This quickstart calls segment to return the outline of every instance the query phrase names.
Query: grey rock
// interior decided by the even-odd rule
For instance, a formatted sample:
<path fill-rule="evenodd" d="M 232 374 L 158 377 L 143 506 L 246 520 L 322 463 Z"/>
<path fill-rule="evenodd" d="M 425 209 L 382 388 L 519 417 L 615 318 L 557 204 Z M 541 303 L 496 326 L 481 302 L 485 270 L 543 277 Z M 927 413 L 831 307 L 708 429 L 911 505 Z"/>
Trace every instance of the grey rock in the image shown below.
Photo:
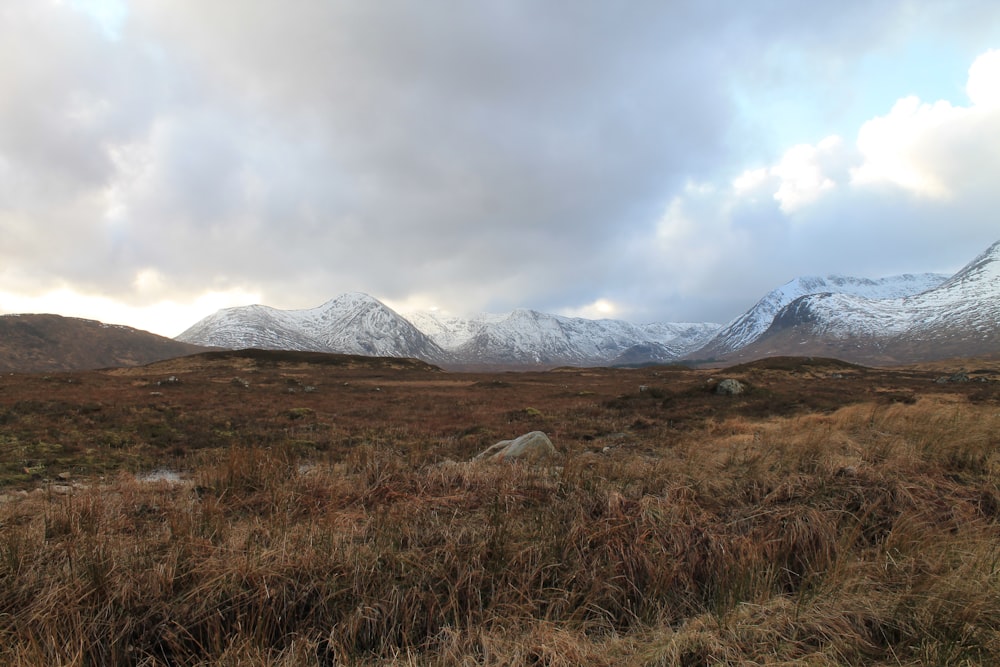
<path fill-rule="evenodd" d="M 715 389 L 715 393 L 719 395 L 736 395 L 743 394 L 746 390 L 746 386 L 737 380 L 730 378 L 726 378 L 719 382 Z"/>
<path fill-rule="evenodd" d="M 506 440 L 498 442 L 485 450 L 472 460 L 477 461 L 500 462 L 510 460 L 523 460 L 535 462 L 556 456 L 556 451 L 551 441 L 545 433 L 540 431 L 534 431 L 522 435 L 512 440 Z"/>

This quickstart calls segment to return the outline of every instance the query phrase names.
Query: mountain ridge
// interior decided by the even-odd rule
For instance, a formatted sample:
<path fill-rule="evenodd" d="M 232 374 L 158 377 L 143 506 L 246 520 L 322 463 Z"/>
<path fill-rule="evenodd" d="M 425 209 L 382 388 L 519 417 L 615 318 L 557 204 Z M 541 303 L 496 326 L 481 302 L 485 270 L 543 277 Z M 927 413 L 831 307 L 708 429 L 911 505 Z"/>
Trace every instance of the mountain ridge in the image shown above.
<path fill-rule="evenodd" d="M 127 327 L 77 318 L 29 314 L 0 316 L 0 370 L 55 371 L 142 364 L 213 348 L 282 350 L 417 359 L 446 368 L 529 368 L 735 362 L 774 356 L 826 356 L 856 363 L 891 364 L 1000 353 L 1000 240 L 952 275 L 906 274 L 875 280 L 840 275 L 802 276 L 772 290 L 747 311 L 724 326 L 712 323 L 663 323 L 636 324 L 620 320 L 570 317 L 521 308 L 503 314 L 480 313 L 464 318 L 432 312 L 399 314 L 372 296 L 358 292 L 342 294 L 312 309 L 283 310 L 260 304 L 222 309 L 202 319 L 173 340 Z"/>
<path fill-rule="evenodd" d="M 656 359 L 661 359 L 665 349 L 672 359 L 698 346 L 719 326 L 712 323 L 661 323 L 638 325 L 619 320 L 592 320 L 549 314 L 522 308 L 503 314 L 482 313 L 466 318 L 424 312 L 401 315 L 365 293 L 349 293 L 335 298 L 316 308 L 284 311 L 260 305 L 223 309 L 203 319 L 177 337 L 181 341 L 227 347 L 260 347 L 266 349 L 288 349 L 382 356 L 406 356 L 449 366 L 513 366 L 607 365 L 627 350 L 643 345 L 658 346 Z"/>
<path fill-rule="evenodd" d="M 416 358 L 447 367 L 535 367 L 629 365 L 747 359 L 778 354 L 822 354 L 852 361 L 876 361 L 880 363 L 940 358 L 941 354 L 989 353 L 1000 324 L 1000 296 L 1000 245 L 999 241 L 955 274 L 911 273 L 875 279 L 838 275 L 798 277 L 764 295 L 754 306 L 724 326 L 711 323 L 655 323 L 640 325 L 619 320 L 574 318 L 521 308 L 502 314 L 481 313 L 465 318 L 424 311 L 400 315 L 366 293 L 344 294 L 314 309 L 282 311 L 263 306 L 226 309 L 204 319 L 177 338 L 188 342 L 233 347 L 264 347 Z M 898 355 L 886 350 L 898 346 Z"/>
<path fill-rule="evenodd" d="M 873 299 L 855 295 L 824 293 L 801 296 L 785 306 L 776 314 L 769 328 L 756 340 L 738 351 L 738 358 L 750 358 L 807 349 L 862 362 L 907 363 L 951 356 L 974 356 L 1000 353 L 1000 241 L 992 245 L 955 274 L 931 289 L 907 296 L 887 299 Z"/>
<path fill-rule="evenodd" d="M 750 345 L 765 333 L 779 312 L 797 299 L 808 295 L 824 293 L 837 294 L 852 294 L 878 299 L 908 296 L 932 289 L 948 279 L 947 274 L 923 273 L 884 277 L 876 280 L 834 274 L 826 277 L 812 276 L 798 277 L 769 292 L 747 311 L 723 326 L 717 334 L 696 353 L 704 357 L 723 357 Z"/>
<path fill-rule="evenodd" d="M 347 293 L 334 298 L 315 308 L 292 310 L 281 310 L 261 305 L 246 306 L 223 309 L 199 321 L 177 336 L 176 340 L 195 344 L 234 348 L 282 349 L 391 357 L 411 357 L 434 363 L 447 362 L 450 356 L 427 336 L 383 303 L 364 293 Z"/>

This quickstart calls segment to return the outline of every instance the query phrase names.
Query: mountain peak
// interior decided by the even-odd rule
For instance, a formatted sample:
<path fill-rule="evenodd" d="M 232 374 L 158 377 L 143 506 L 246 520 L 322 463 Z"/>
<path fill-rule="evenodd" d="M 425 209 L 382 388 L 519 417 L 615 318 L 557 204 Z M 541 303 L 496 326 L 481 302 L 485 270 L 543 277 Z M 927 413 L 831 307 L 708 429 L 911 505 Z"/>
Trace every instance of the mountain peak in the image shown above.
<path fill-rule="evenodd" d="M 1000 346 L 1000 243 L 995 243 L 956 274 L 937 286 L 905 297 L 877 298 L 862 294 L 840 293 L 817 293 L 795 299 L 776 314 L 766 332 L 737 352 L 742 356 L 751 357 L 780 353 L 831 355 L 866 363 L 905 362 L 996 353 Z"/>
<path fill-rule="evenodd" d="M 435 363 L 447 358 L 447 354 L 436 344 L 407 321 L 376 299 L 367 294 L 356 292 L 341 295 L 316 308 L 299 310 L 280 310 L 263 306 L 250 306 L 223 310 L 211 315 L 178 336 L 177 340 L 237 349 L 250 347 L 355 354 L 388 357 L 412 357 Z"/>
<path fill-rule="evenodd" d="M 994 282 L 1000 281 L 1000 241 L 997 241 L 964 267 L 946 282 L 943 286 L 954 286 L 967 283 L 983 281 Z"/>
<path fill-rule="evenodd" d="M 382 302 L 368 294 L 363 292 L 346 292 L 329 300 L 319 307 L 319 309 L 325 309 L 332 306 L 343 307 L 343 306 L 360 305 L 377 304 L 383 306 Z"/>

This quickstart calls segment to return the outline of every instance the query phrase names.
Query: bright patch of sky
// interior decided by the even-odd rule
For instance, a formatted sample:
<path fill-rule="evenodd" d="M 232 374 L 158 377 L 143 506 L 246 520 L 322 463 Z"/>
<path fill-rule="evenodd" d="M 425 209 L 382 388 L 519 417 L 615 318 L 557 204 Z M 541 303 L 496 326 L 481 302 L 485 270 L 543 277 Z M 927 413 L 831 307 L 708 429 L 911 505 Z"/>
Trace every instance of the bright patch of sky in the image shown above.
<path fill-rule="evenodd" d="M 71 6 L 86 15 L 96 23 L 105 37 L 111 40 L 117 40 L 121 38 L 123 29 L 129 13 L 127 0 L 70 0 Z"/>
<path fill-rule="evenodd" d="M 757 77 L 737 79 L 732 88 L 733 99 L 747 127 L 756 129 L 758 136 L 741 135 L 736 141 L 759 149 L 783 150 L 803 142 L 814 142 L 832 134 L 852 139 L 858 128 L 873 116 L 891 108 L 899 98 L 914 96 L 926 101 L 949 100 L 960 104 L 966 102 L 964 89 L 970 61 L 989 47 L 996 45 L 995 41 L 979 40 L 979 49 L 923 34 L 900 44 L 892 44 L 876 48 L 853 59 L 846 54 L 832 61 L 824 60 L 819 67 L 808 63 L 808 55 L 798 51 L 784 51 L 767 59 L 767 83 Z"/>
<path fill-rule="evenodd" d="M 223 292 L 207 291 L 188 301 L 178 302 L 171 299 L 150 299 L 140 304 L 131 304 L 106 296 L 84 293 L 67 286 L 37 294 L 15 293 L 0 291 L 0 313 L 54 313 L 69 317 L 98 320 L 107 323 L 120 324 L 170 337 L 179 335 L 194 322 L 219 310 L 236 304 L 244 305 L 260 303 L 260 294 L 237 290 Z M 147 274 L 137 277 L 137 286 L 144 289 L 150 287 L 149 279 L 159 280 Z"/>

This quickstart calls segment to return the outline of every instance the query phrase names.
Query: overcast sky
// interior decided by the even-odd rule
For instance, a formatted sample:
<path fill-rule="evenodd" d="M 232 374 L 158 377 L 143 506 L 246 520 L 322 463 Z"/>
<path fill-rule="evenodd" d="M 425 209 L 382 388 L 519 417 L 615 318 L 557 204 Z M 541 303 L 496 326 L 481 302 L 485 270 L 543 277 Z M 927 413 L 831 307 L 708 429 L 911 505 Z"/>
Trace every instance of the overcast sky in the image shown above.
<path fill-rule="evenodd" d="M 637 321 L 729 321 L 775 287 L 799 275 L 839 273 L 873 278 L 908 272 L 954 272 L 1000 237 L 1000 7 L 996 0 L 725 1 L 455 0 L 3 0 L 0 10 L 0 312 L 52 312 L 126 324 L 172 336 L 220 307 L 261 303 L 280 308 L 311 308 L 347 291 L 365 291 L 401 311 L 434 307 L 453 314 L 531 307 L 549 312 Z"/>

